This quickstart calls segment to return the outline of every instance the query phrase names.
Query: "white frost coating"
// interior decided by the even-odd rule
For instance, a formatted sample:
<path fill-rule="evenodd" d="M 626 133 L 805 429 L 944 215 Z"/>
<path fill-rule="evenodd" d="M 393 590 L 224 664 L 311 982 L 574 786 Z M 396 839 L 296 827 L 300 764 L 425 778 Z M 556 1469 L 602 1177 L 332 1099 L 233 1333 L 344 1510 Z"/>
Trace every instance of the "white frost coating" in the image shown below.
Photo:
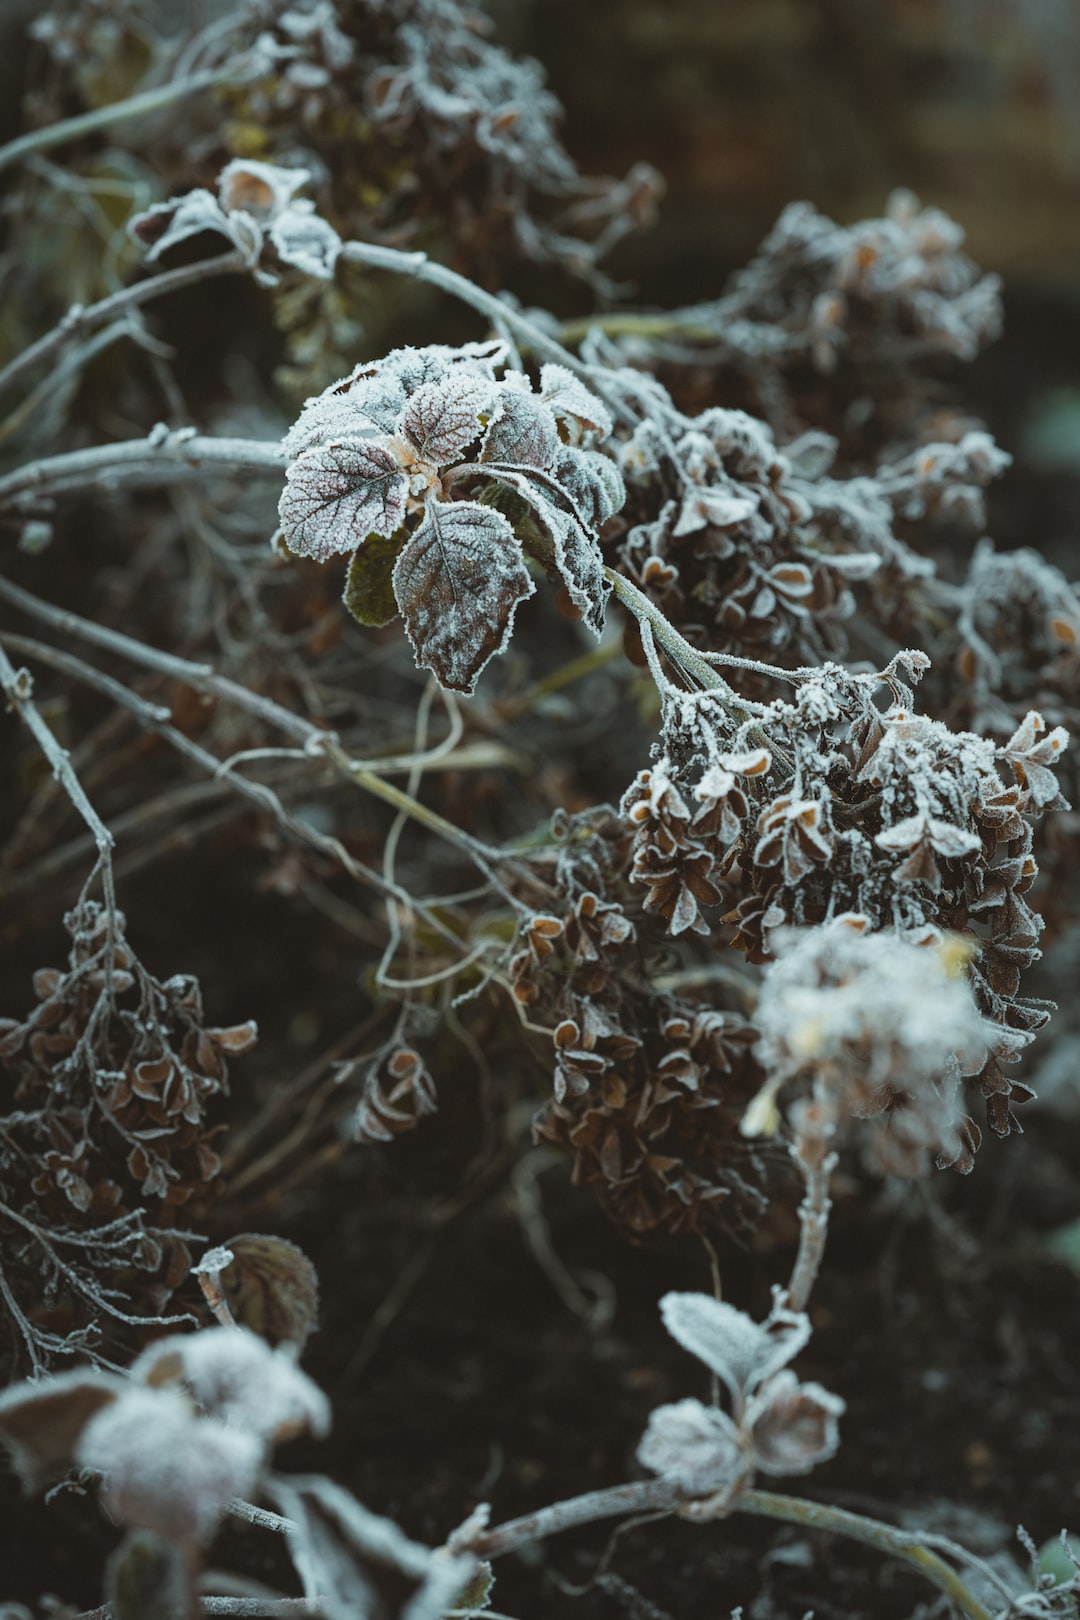
<path fill-rule="evenodd" d="M 773 935 L 781 954 L 766 970 L 754 1019 L 761 1033 L 760 1056 L 767 1071 L 792 1074 L 807 1066 L 819 1071 L 830 1065 L 844 1075 L 857 1069 L 868 1089 L 887 1081 L 894 1086 L 919 1088 L 959 1067 L 964 1072 L 976 1072 L 1002 1032 L 979 1014 L 964 976 L 950 976 L 941 955 L 932 945 L 913 944 L 890 932 L 864 933 L 840 918 L 828 926 Z"/>
<path fill-rule="evenodd" d="M 420 667 L 430 669 L 443 687 L 470 693 L 488 660 L 503 650 L 510 636 L 517 604 L 536 591 L 509 523 L 500 513 L 477 502 L 430 502 L 423 522 L 402 550 L 393 569 L 393 590 Z"/>
<path fill-rule="evenodd" d="M 489 379 L 474 375 L 459 366 L 447 372 L 444 377 L 424 384 L 411 394 L 399 417 L 398 429 L 415 447 L 420 458 L 436 467 L 443 467 L 458 460 L 465 449 L 480 436 L 481 428 L 480 415 L 487 410 L 497 386 Z"/>
<path fill-rule="evenodd" d="M 679 1343 L 706 1364 L 728 1387 L 738 1414 L 748 1394 L 787 1363 L 810 1339 L 810 1324 L 805 1314 L 784 1312 L 764 1324 L 756 1323 L 745 1313 L 704 1293 L 670 1293 L 661 1299 L 661 1311 L 666 1328 Z"/>
<path fill-rule="evenodd" d="M 205 1411 L 234 1429 L 242 1430 L 265 1442 L 280 1441 L 306 1431 L 323 1437 L 330 1427 L 330 1405 L 321 1390 L 298 1368 L 289 1352 L 272 1349 L 264 1340 L 243 1328 L 219 1327 L 192 1334 L 171 1336 L 155 1342 L 132 1366 L 132 1379 L 152 1385 L 182 1380 Z"/>
<path fill-rule="evenodd" d="M 279 518 L 287 545 L 296 554 L 324 562 L 333 554 L 355 551 L 371 533 L 390 537 L 404 521 L 410 482 L 393 454 L 379 442 L 353 442 L 317 446 L 305 452 L 287 469 L 286 484 L 279 502 Z"/>
<path fill-rule="evenodd" d="M 730 1416 L 695 1399 L 684 1400 L 657 1408 L 650 1415 L 647 1428 L 637 1450 L 637 1459 L 646 1468 L 681 1485 L 691 1494 L 702 1495 L 723 1489 L 749 1472 L 749 1460 L 741 1446 L 738 1428 Z"/>
<path fill-rule="evenodd" d="M 342 241 L 330 225 L 315 213 L 314 202 L 294 195 L 311 179 L 310 171 L 239 159 L 231 161 L 219 174 L 217 198 L 203 188 L 158 204 L 133 217 L 128 226 L 129 235 L 146 247 L 147 261 L 154 261 L 170 247 L 208 230 L 225 236 L 253 268 L 258 264 L 268 236 L 279 259 L 321 279 L 331 279 Z M 273 282 L 275 278 L 263 271 L 256 271 L 258 280 Z"/>
<path fill-rule="evenodd" d="M 819 1463 L 834 1455 L 839 1446 L 838 1419 L 846 1409 L 844 1400 L 815 1383 L 800 1384 L 793 1372 L 787 1369 L 777 1373 L 750 1404 L 747 1414 L 756 1466 L 763 1472 L 775 1475 L 807 1474 Z"/>
<path fill-rule="evenodd" d="M 105 1475 L 101 1491 L 103 1504 L 112 1517 L 128 1527 L 151 1530 L 168 1541 L 189 1544 L 208 1541 L 231 1497 L 251 1495 L 261 1465 L 264 1447 L 256 1435 L 227 1426 L 216 1419 L 197 1416 L 187 1398 L 170 1390 L 152 1390 L 133 1385 L 117 1401 L 94 1416 L 84 1429 L 74 1450 L 77 1463 Z"/>

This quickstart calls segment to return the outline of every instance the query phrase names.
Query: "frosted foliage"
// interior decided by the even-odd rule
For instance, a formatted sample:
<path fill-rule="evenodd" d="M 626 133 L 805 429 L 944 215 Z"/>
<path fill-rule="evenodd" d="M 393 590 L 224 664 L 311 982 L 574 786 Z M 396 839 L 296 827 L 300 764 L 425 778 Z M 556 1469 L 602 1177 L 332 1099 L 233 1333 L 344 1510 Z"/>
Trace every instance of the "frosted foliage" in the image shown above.
<path fill-rule="evenodd" d="M 555 363 L 547 363 L 541 367 L 540 390 L 542 399 L 558 420 L 576 428 L 579 434 L 583 430 L 596 432 L 602 439 L 613 432 L 612 418 L 606 406 L 567 368 Z"/>
<path fill-rule="evenodd" d="M 121 1398 L 91 1419 L 81 1434 L 75 1452 L 77 1463 L 105 1475 L 101 1491 L 102 1502 L 112 1517 L 129 1528 L 149 1530 L 172 1542 L 197 1545 L 210 1539 L 230 1498 L 252 1494 L 262 1459 L 262 1444 L 255 1435 L 195 1414 L 188 1399 L 177 1392 L 130 1387 Z"/>
<path fill-rule="evenodd" d="M 312 178 L 308 170 L 237 159 L 228 164 L 219 175 L 217 197 L 202 188 L 156 205 L 132 218 L 127 230 L 146 250 L 147 261 L 153 261 L 180 242 L 209 230 L 226 237 L 253 268 L 258 265 L 268 239 L 278 259 L 322 280 L 332 278 L 342 242 L 331 226 L 315 213 L 314 203 L 294 195 Z M 272 282 L 277 278 L 265 271 L 257 271 L 257 279 Z"/>
<path fill-rule="evenodd" d="M 497 376 L 507 357 L 502 344 L 401 349 L 345 378 L 308 403 L 282 445 L 290 461 L 278 512 L 288 548 L 322 562 L 338 552 L 356 552 L 370 536 L 396 537 L 401 549 L 392 573 L 393 595 L 421 666 L 432 670 L 443 685 L 470 692 L 486 662 L 506 645 L 516 604 L 535 589 L 521 556 L 523 546 L 561 580 L 586 624 L 599 635 L 609 592 L 596 531 L 620 506 L 626 494 L 616 463 L 586 442 L 610 422 L 606 409 L 563 367 L 543 368 L 551 403 L 519 371 Z M 387 602 L 369 603 L 362 584 L 373 572 L 353 569 L 346 604 L 361 623 L 387 622 Z M 517 500 L 505 517 L 499 486 Z M 574 443 L 564 443 L 559 422 L 571 424 Z M 488 504 L 468 498 L 475 490 Z"/>
<path fill-rule="evenodd" d="M 962 251 L 963 231 L 937 208 L 922 209 L 910 192 L 897 191 L 890 200 L 884 218 L 839 227 L 805 202 L 787 206 L 754 260 L 737 277 L 722 303 L 727 322 L 745 321 L 748 329 L 737 335 L 747 352 L 770 338 L 773 351 L 807 352 L 819 371 L 832 371 L 842 353 L 856 346 L 868 326 L 877 352 L 887 353 L 891 345 L 911 347 L 913 337 L 927 349 L 969 360 L 1001 330 L 1000 282 L 995 275 L 982 275 Z"/>
<path fill-rule="evenodd" d="M 495 387 L 487 380 L 458 369 L 440 380 L 424 384 L 412 394 L 401 414 L 399 425 L 401 433 L 411 441 L 421 459 L 441 468 L 458 459 L 469 444 L 477 438 L 481 429 L 480 414 L 486 410 Z"/>
<path fill-rule="evenodd" d="M 475 502 L 429 503 L 424 521 L 406 544 L 393 569 L 393 588 L 419 665 L 432 671 L 443 687 L 470 693 L 483 667 L 507 644 L 517 604 L 534 593 L 535 587 L 523 561 L 510 524 L 500 513 Z"/>
<path fill-rule="evenodd" d="M 762 1325 L 734 1307 L 703 1293 L 668 1293 L 661 1301 L 661 1313 L 669 1333 L 686 1349 L 703 1361 L 726 1385 L 738 1410 L 753 1389 L 780 1369 L 807 1343 L 811 1333 L 808 1319 L 802 1313 L 783 1313 Z"/>
<path fill-rule="evenodd" d="M 838 1419 L 845 1409 L 845 1402 L 816 1383 L 800 1384 L 792 1371 L 785 1369 L 775 1376 L 754 1403 L 756 1409 L 749 1417 L 756 1466 L 763 1472 L 775 1475 L 804 1474 L 836 1453 L 839 1445 Z"/>
<path fill-rule="evenodd" d="M 269 237 L 272 245 L 281 260 L 319 279 L 331 280 L 341 247 L 340 238 L 330 225 L 314 213 L 295 208 L 270 225 Z"/>
<path fill-rule="evenodd" d="M 480 460 L 541 469 L 548 469 L 554 460 L 559 443 L 556 421 L 550 409 L 533 395 L 504 389 L 486 432 Z"/>
<path fill-rule="evenodd" d="M 305 1594 L 329 1620 L 433 1620 L 442 1619 L 478 1571 L 478 1561 L 470 1554 L 431 1550 L 407 1537 L 394 1522 L 369 1511 L 348 1492 L 323 1477 L 288 1477 L 268 1481 L 268 1491 L 278 1508 L 293 1524 L 286 1543 Z"/>
<path fill-rule="evenodd" d="M 495 382 L 495 368 L 506 360 L 505 345 L 496 343 L 466 345 L 459 349 L 433 344 L 420 349 L 408 347 L 392 351 L 382 360 L 358 365 L 352 373 L 306 401 L 300 416 L 283 441 L 283 450 L 290 459 L 315 444 L 395 432 L 407 399 L 429 385 L 466 376 Z"/>
<path fill-rule="evenodd" d="M 280 1441 L 306 1431 L 323 1436 L 329 1429 L 329 1406 L 325 1396 L 296 1365 L 289 1352 L 272 1349 L 262 1338 L 242 1328 L 220 1327 L 188 1335 L 175 1335 L 155 1342 L 132 1366 L 132 1378 L 153 1386 L 181 1380 L 207 1413 L 266 1442 Z"/>
<path fill-rule="evenodd" d="M 913 944 L 891 933 L 863 933 L 858 919 L 840 920 L 820 928 L 778 937 L 779 958 L 766 970 L 754 1019 L 762 1035 L 760 1051 L 764 1066 L 789 1075 L 806 1069 L 843 1079 L 859 1076 L 860 1084 L 915 1088 L 954 1071 L 958 1062 L 963 1072 L 976 1072 L 1001 1033 L 979 1014 L 966 979 L 948 971 L 947 956 L 933 945 Z"/>
<path fill-rule="evenodd" d="M 650 1415 L 647 1428 L 637 1450 L 637 1458 L 646 1468 L 681 1485 L 692 1495 L 702 1495 L 720 1490 L 732 1484 L 748 1471 L 749 1463 L 740 1446 L 738 1428 L 727 1414 L 692 1398 L 655 1409 Z"/>
<path fill-rule="evenodd" d="M 351 442 L 316 447 L 305 452 L 286 471 L 286 485 L 279 503 L 279 519 L 287 545 L 297 554 L 323 562 L 336 553 L 354 551 L 371 533 L 389 537 L 404 521 L 409 481 L 393 454 L 380 443 Z"/>

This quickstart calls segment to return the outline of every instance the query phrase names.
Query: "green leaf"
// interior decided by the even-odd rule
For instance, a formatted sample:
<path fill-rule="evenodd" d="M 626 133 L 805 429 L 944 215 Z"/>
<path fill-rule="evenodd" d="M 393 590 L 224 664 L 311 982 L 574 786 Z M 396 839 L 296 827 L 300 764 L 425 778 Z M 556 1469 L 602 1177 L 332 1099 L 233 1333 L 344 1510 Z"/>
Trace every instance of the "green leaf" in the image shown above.
<path fill-rule="evenodd" d="M 356 621 L 368 627 L 381 628 L 397 617 L 399 611 L 392 584 L 393 567 L 407 537 L 407 532 L 402 526 L 389 538 L 371 533 L 349 562 L 343 598 L 345 607 Z"/>

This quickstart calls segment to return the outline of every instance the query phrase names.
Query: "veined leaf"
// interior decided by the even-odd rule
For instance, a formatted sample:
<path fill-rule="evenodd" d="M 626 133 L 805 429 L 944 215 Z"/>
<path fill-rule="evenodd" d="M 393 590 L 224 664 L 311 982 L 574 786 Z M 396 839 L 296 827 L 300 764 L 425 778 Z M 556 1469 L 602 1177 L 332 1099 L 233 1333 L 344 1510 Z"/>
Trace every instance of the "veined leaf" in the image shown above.
<path fill-rule="evenodd" d="M 318 446 L 304 452 L 286 471 L 286 485 L 279 503 L 279 516 L 286 543 L 294 553 L 324 562 L 333 554 L 355 550 L 370 533 L 388 537 L 399 528 L 405 517 L 408 480 L 392 454 L 379 442 L 350 441 Z"/>
<path fill-rule="evenodd" d="M 487 661 L 506 646 L 518 602 L 532 595 L 535 588 L 508 520 L 490 507 L 472 501 L 446 502 L 431 501 L 422 524 L 402 550 L 393 571 L 393 589 L 420 667 L 430 669 L 443 687 L 470 693 Z"/>

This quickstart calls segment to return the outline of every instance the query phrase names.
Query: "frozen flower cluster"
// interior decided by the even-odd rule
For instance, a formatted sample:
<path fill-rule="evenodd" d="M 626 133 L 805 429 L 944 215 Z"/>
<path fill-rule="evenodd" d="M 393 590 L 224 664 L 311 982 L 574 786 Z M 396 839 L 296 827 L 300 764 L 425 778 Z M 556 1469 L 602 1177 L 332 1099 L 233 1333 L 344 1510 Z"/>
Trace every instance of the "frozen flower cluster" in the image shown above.
<path fill-rule="evenodd" d="M 765 971 L 754 1020 L 761 1036 L 758 1056 L 769 1077 L 770 1092 L 800 1077 L 813 1085 L 813 1094 L 835 1120 L 850 1116 L 877 1121 L 878 1127 L 864 1153 L 880 1171 L 918 1173 L 932 1154 L 940 1165 L 969 1161 L 980 1132 L 960 1107 L 961 1077 L 980 1073 L 1001 1031 L 977 1011 L 963 968 L 972 949 L 967 942 L 922 931 L 919 944 L 894 933 L 870 932 L 866 916 L 848 915 L 816 928 L 782 934 L 776 940 L 777 958 Z"/>

